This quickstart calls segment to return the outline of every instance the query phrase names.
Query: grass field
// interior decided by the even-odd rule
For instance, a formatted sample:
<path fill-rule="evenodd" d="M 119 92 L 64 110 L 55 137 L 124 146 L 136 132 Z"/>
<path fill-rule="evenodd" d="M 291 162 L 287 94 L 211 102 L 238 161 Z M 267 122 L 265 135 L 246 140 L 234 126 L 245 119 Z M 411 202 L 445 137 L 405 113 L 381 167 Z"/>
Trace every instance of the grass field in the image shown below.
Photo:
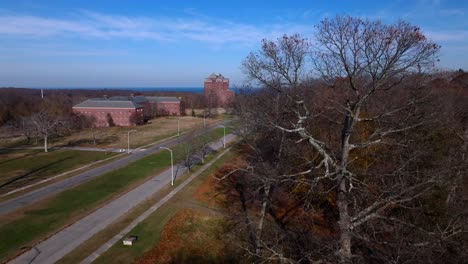
<path fill-rule="evenodd" d="M 82 166 L 90 163 L 108 158 L 116 155 L 116 153 L 82 151 L 66 150 L 55 150 L 45 153 L 40 150 L 15 150 L 5 153 L 0 153 L 0 194 L 5 193 L 9 191 L 47 178 Z"/>
<path fill-rule="evenodd" d="M 109 201 L 118 194 L 123 192 L 142 182 L 157 173 L 168 167 L 170 163 L 170 157 L 168 151 L 163 151 L 143 158 L 125 167 L 103 175 L 97 178 L 72 189 L 63 192 L 47 200 L 31 206 L 30 208 L 26 208 L 22 214 L 15 213 L 0 217 L 0 236 L 9 239 L 0 239 L 0 262 L 4 261 L 7 257 L 15 253 L 23 246 L 32 245 L 40 239 L 57 230 L 88 212 L 94 208 Z M 221 137 L 223 133 L 222 128 L 218 128 L 211 132 L 210 136 L 213 140 Z M 175 162 L 177 162 L 178 152 L 183 151 L 183 146 L 179 145 L 173 148 L 174 152 Z"/>
<path fill-rule="evenodd" d="M 130 135 L 131 148 L 140 147 L 169 136 L 177 134 L 177 129 L 178 117 L 161 117 L 151 120 L 146 124 L 129 128 L 119 127 L 109 127 L 96 129 L 97 143 L 98 143 L 97 147 L 127 148 L 128 132 L 130 130 L 138 130 Z M 92 134 L 92 130 L 86 130 L 61 139 L 54 144 L 78 145 L 83 146 L 93 146 Z M 203 123 L 203 119 L 189 116 L 180 117 L 179 123 L 181 132 Z"/>
<path fill-rule="evenodd" d="M 186 210 L 187 208 L 204 211 L 204 217 L 210 216 L 208 221 L 199 222 L 198 219 L 192 219 L 195 225 L 185 226 L 183 233 L 187 234 L 198 228 L 199 232 L 207 231 L 212 237 L 216 231 L 220 222 L 216 217 L 212 218 L 211 210 L 206 208 L 203 204 L 194 200 L 194 195 L 198 189 L 210 176 L 215 171 L 227 161 L 235 157 L 236 153 L 231 151 L 214 163 L 212 167 L 204 172 L 192 181 L 191 184 L 184 188 L 165 204 L 161 207 L 149 217 L 134 228 L 129 234 L 140 236 L 137 242 L 133 247 L 127 247 L 122 245 L 121 241 L 113 246 L 96 260 L 95 263 L 131 263 L 149 252 L 157 246 L 164 234 L 163 232 L 168 224 L 179 218 L 173 218 L 182 210 Z M 205 226 L 207 229 L 200 229 Z M 191 237 L 189 241 L 194 241 Z"/>
<path fill-rule="evenodd" d="M 140 147 L 169 136 L 176 135 L 178 123 L 179 123 L 180 132 L 186 131 L 192 128 L 203 124 L 203 118 L 199 117 L 186 116 L 178 117 L 171 116 L 167 117 L 161 117 L 150 120 L 146 124 L 132 127 L 107 127 L 97 128 L 93 130 L 89 129 L 85 129 L 71 134 L 67 136 L 49 139 L 49 146 L 77 146 L 88 147 L 111 148 L 127 148 L 128 130 L 138 130 L 135 132 L 131 133 L 130 139 L 132 148 Z M 15 137 L 2 138 L 0 141 L 0 147 L 16 147 L 20 146 L 27 147 L 34 146 L 41 146 L 42 140 L 40 138 L 36 145 L 32 142 L 28 144 L 25 139 L 25 137 L 18 133 Z M 210 119 L 206 119 L 206 123 L 224 119 L 225 115 L 220 115 L 216 118 Z M 94 145 L 94 137 L 96 140 L 96 145 Z"/>

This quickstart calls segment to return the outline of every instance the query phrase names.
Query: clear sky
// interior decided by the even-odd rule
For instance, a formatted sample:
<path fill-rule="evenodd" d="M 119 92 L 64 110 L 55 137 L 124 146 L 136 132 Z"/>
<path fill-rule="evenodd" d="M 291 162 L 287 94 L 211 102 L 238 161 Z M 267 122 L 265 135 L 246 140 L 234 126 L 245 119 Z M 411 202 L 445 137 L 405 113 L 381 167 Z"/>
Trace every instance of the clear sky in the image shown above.
<path fill-rule="evenodd" d="M 201 87 L 204 78 L 213 72 L 219 72 L 231 79 L 231 86 L 242 85 L 243 76 L 239 68 L 242 61 L 250 51 L 258 50 L 261 38 L 273 39 L 285 33 L 300 33 L 309 38 L 314 33 L 314 25 L 324 18 L 339 15 L 349 15 L 372 19 L 379 19 L 389 23 L 402 19 L 421 27 L 425 34 L 442 46 L 439 67 L 446 69 L 468 69 L 468 0 L 413 0 L 359 1 L 355 0 L 261 1 L 173 1 L 74 0 L 54 1 L 0 0 L 0 86 L 31 87 Z"/>

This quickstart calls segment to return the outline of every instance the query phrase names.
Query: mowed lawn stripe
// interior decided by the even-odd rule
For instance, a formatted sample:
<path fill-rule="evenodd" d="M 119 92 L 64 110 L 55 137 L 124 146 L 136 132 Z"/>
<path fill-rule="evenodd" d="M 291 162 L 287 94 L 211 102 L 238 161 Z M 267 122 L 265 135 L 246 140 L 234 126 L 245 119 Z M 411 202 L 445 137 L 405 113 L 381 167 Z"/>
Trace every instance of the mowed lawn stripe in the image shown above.
<path fill-rule="evenodd" d="M 147 178 L 164 170 L 170 163 L 170 156 L 167 150 L 150 155 L 132 163 L 125 167 L 105 174 L 97 178 L 69 190 L 60 193 L 37 206 L 33 205 L 34 209 L 26 210 L 23 215 L 12 219 L 7 216 L 0 219 L 0 261 L 5 261 L 7 257 L 10 257 L 24 246 L 31 246 L 46 236 L 72 222 L 71 220 L 76 219 L 84 215 L 97 206 L 105 203 L 124 191 L 130 186 L 138 182 L 142 182 Z M 174 163 L 183 156 L 177 153 L 183 153 L 183 143 L 174 148 Z M 212 140 L 222 137 L 223 133 L 222 128 L 210 131 L 209 136 Z"/>
<path fill-rule="evenodd" d="M 15 151 L 5 154 L 0 154 L 0 193 L 4 193 L 10 190 L 21 187 L 57 174 L 77 168 L 83 165 L 108 158 L 116 155 L 116 153 L 97 152 L 89 151 L 65 150 L 55 150 L 45 153 L 40 150 L 32 150 L 26 151 Z"/>

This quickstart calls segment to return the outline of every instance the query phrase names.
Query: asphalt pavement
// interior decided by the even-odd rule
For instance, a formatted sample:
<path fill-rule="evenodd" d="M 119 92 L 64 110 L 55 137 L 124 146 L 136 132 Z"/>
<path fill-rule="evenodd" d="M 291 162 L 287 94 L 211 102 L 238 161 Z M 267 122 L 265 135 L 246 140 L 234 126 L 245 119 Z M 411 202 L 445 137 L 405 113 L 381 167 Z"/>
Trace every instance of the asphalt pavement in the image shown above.
<path fill-rule="evenodd" d="M 130 163 L 159 151 L 159 147 L 166 147 L 183 142 L 189 137 L 188 134 L 184 134 L 179 137 L 173 138 L 154 145 L 152 146 L 146 147 L 146 150 L 134 152 L 125 157 L 84 172 L 69 178 L 64 179 L 58 182 L 47 185 L 6 201 L 0 202 L 0 214 L 6 214 L 26 206 L 30 205 L 50 196 L 76 186 L 99 176 L 106 173 L 126 166 Z M 229 120 L 207 126 L 210 131 L 221 124 L 225 124 L 230 122 Z"/>

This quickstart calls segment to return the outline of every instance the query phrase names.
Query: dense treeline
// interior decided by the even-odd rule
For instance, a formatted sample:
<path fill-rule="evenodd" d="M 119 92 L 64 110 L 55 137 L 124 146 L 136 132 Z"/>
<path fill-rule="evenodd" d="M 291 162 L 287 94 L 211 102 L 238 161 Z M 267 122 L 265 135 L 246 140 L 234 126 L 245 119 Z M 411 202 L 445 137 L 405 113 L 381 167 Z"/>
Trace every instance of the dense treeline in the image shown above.
<path fill-rule="evenodd" d="M 468 74 L 462 72 L 433 72 L 433 65 L 440 47 L 426 38 L 418 28 L 401 21 L 391 25 L 348 17 L 337 17 L 319 23 L 313 44 L 299 35 L 285 36 L 275 41 L 264 40 L 261 49 L 248 56 L 241 67 L 253 84 L 264 88 L 236 97 L 236 110 L 241 122 L 240 134 L 244 142 L 245 164 L 225 171 L 217 186 L 227 194 L 230 216 L 235 224 L 233 235 L 237 237 L 237 246 L 246 252 L 246 262 L 311 263 L 461 263 L 467 260 L 468 196 Z"/>

